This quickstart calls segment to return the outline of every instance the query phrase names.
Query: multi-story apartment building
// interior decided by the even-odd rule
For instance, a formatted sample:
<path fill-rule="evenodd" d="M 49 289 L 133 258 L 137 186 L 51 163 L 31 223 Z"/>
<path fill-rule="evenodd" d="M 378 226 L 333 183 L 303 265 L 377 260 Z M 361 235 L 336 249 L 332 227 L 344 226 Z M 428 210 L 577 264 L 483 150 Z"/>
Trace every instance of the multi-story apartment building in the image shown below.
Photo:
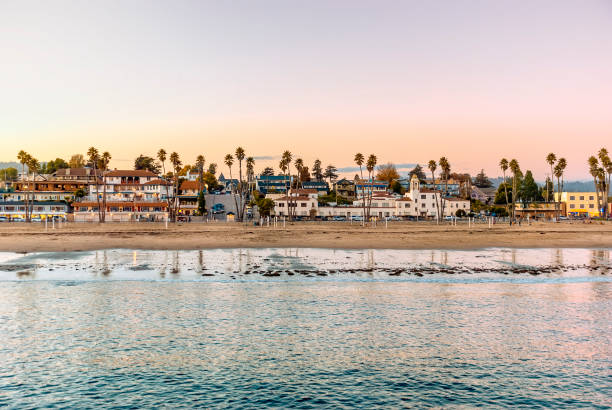
<path fill-rule="evenodd" d="M 565 204 L 565 208 L 566 216 L 573 216 L 575 217 L 580 216 L 597 217 L 603 214 L 604 209 L 603 194 L 599 194 L 600 201 L 599 202 L 601 209 L 598 210 L 596 192 L 562 192 L 554 194 L 555 201 L 559 201 Z"/>
<path fill-rule="evenodd" d="M 261 175 L 256 177 L 256 190 L 263 194 L 272 193 L 286 193 L 292 182 L 292 177 L 287 175 Z"/>
<path fill-rule="evenodd" d="M 115 170 L 105 172 L 98 182 L 90 185 L 87 197 L 73 203 L 75 217 L 75 221 L 96 220 L 98 211 L 98 198 L 106 197 L 106 213 L 108 221 L 143 220 L 162 220 L 166 217 L 168 210 L 168 198 L 173 198 L 173 187 L 171 183 L 160 178 L 155 174 L 147 170 Z"/>

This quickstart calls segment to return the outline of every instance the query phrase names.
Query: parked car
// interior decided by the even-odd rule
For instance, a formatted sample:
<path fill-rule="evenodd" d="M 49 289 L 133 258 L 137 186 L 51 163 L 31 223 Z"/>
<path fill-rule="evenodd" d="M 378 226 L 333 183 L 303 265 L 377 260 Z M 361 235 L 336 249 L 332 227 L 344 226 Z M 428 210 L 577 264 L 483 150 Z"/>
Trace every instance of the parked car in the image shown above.
<path fill-rule="evenodd" d="M 220 203 L 216 204 L 214 204 L 211 209 L 213 214 L 221 214 L 225 213 L 224 205 Z"/>
<path fill-rule="evenodd" d="M 3 216 L 0 216 L 0 222 L 7 222 L 8 220 L 8 218 Z"/>
<path fill-rule="evenodd" d="M 11 222 L 25 222 L 25 218 L 21 217 L 12 217 L 11 220 Z"/>
<path fill-rule="evenodd" d="M 346 221 L 346 217 L 342 216 L 333 216 L 332 220 L 335 221 Z"/>
<path fill-rule="evenodd" d="M 385 217 L 385 220 L 388 221 L 401 221 L 402 219 L 400 217 L 396 216 L 388 216 L 390 217 Z"/>
<path fill-rule="evenodd" d="M 353 215 L 352 217 L 351 215 L 351 220 L 354 221 L 363 221 L 363 217 L 359 215 Z"/>

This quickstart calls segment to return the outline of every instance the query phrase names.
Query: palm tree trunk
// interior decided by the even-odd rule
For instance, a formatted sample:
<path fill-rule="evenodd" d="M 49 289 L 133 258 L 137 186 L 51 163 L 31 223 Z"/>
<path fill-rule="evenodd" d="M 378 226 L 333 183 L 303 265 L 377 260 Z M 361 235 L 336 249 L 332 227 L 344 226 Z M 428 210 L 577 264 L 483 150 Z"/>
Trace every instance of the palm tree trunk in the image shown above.
<path fill-rule="evenodd" d="M 503 171 L 504 186 L 506 205 L 506 211 L 508 215 L 510 215 L 508 207 L 509 205 L 508 195 L 507 188 L 507 183 L 505 171 Z"/>

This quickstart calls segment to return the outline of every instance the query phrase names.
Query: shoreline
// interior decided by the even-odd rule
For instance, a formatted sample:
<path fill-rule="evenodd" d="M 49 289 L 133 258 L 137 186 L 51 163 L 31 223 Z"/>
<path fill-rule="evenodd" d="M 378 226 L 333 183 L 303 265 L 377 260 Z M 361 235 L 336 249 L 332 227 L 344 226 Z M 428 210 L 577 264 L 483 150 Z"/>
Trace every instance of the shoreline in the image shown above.
<path fill-rule="evenodd" d="M 0 224 L 0 252 L 58 252 L 112 249 L 167 250 L 223 249 L 236 248 L 315 248 L 338 249 L 422 249 L 469 250 L 488 248 L 582 248 L 599 249 L 612 248 L 612 223 L 537 223 L 521 226 L 495 225 L 490 228 L 485 224 L 468 227 L 467 223 L 456 226 L 435 224 L 424 222 L 394 222 L 386 228 L 382 225 L 375 228 L 341 223 L 300 222 L 288 223 L 286 227 L 259 227 L 233 223 L 195 223 L 169 224 L 168 230 L 163 223 L 86 224 L 70 223 L 46 231 L 43 224 Z"/>

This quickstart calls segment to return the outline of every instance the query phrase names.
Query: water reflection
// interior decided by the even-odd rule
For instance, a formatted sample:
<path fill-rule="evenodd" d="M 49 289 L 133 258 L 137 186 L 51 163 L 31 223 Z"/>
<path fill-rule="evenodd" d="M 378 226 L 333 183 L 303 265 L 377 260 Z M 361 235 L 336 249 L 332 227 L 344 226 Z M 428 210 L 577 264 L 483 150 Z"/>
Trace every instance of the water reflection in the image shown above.
<path fill-rule="evenodd" d="M 442 281 L 513 280 L 525 280 L 529 278 L 541 280 L 610 280 L 611 255 L 609 249 L 487 249 L 471 251 L 429 250 L 363 250 L 293 249 L 236 249 L 181 251 L 104 250 L 92 252 L 14 254 L 0 252 L 0 280 L 83 280 L 96 279 L 119 280 L 274 280 L 304 280 L 309 278 L 320 280 L 437 280 Z"/>

